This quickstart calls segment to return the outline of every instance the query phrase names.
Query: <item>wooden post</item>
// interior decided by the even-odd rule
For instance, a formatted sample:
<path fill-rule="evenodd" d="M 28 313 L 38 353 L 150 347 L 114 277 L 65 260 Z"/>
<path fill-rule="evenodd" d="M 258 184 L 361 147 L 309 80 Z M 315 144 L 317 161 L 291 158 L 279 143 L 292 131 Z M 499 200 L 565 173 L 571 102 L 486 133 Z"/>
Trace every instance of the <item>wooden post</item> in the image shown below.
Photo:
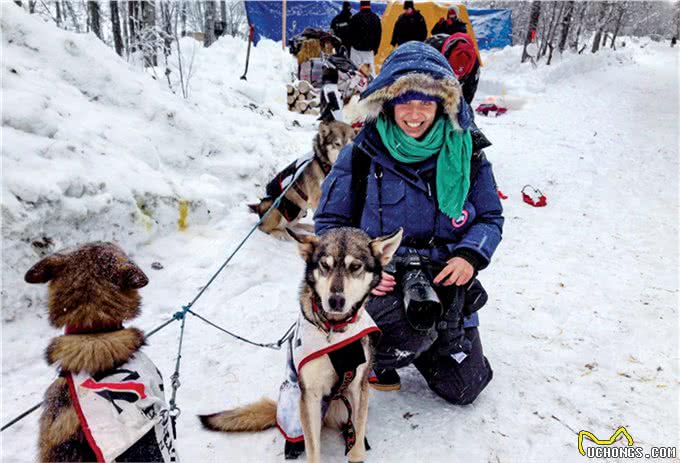
<path fill-rule="evenodd" d="M 286 0 L 282 0 L 282 47 L 285 51 L 286 45 L 286 16 L 287 4 Z"/>

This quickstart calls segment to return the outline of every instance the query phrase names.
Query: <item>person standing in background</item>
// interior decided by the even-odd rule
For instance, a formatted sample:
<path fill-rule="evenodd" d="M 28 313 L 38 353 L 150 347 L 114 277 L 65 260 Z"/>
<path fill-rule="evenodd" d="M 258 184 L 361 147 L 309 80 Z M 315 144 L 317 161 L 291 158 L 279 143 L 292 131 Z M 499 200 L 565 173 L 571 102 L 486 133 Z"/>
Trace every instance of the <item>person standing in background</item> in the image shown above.
<path fill-rule="evenodd" d="M 465 23 L 458 18 L 458 15 L 455 7 L 449 7 L 447 14 L 447 18 L 441 18 L 433 28 L 431 32 L 432 35 L 441 34 L 443 33 L 449 35 L 456 33 L 467 33 L 467 28 Z"/>
<path fill-rule="evenodd" d="M 391 41 L 391 45 L 395 47 L 412 40 L 424 42 L 427 37 L 427 27 L 426 22 L 420 11 L 415 9 L 413 1 L 408 0 L 404 2 L 404 12 L 398 18 L 395 24 Z"/>
<path fill-rule="evenodd" d="M 371 73 L 375 74 L 374 59 L 380 44 L 382 32 L 381 21 L 378 15 L 371 11 L 371 4 L 369 0 L 362 0 L 360 3 L 360 11 L 353 15 L 350 21 L 350 31 L 349 33 L 351 45 L 350 56 L 351 61 L 358 67 L 367 62 L 371 67 Z"/>
<path fill-rule="evenodd" d="M 342 2 L 343 3 L 341 12 L 332 19 L 330 26 L 334 34 L 341 40 L 342 44 L 349 53 L 351 47 L 350 34 L 350 21 L 352 17 L 351 6 L 349 1 Z"/>

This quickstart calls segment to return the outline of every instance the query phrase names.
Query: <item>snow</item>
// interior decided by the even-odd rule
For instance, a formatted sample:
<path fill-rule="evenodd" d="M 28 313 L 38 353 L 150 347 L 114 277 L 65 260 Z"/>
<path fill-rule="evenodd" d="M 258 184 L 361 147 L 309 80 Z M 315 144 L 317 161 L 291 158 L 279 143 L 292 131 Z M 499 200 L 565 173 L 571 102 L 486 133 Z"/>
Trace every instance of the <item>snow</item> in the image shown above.
<path fill-rule="evenodd" d="M 554 56 L 552 66 L 519 65 L 521 49 L 513 47 L 483 53 L 484 64 L 477 100 L 502 96 L 510 111 L 498 118 L 478 116 L 477 122 L 494 145 L 488 151 L 500 189 L 506 194 L 504 238 L 491 266 L 480 276 L 491 297 L 480 313 L 483 346 L 494 371 L 494 379 L 472 406 L 455 407 L 436 397 L 413 368 L 403 368 L 401 392 L 372 392 L 368 434 L 372 448 L 366 461 L 580 461 L 576 433 L 583 428 L 604 439 L 625 425 L 638 446 L 675 445 L 679 442 L 678 293 L 678 51 L 665 44 L 627 38 L 627 47 L 593 54 Z M 123 61 L 94 37 L 61 31 L 2 2 L 2 223 L 2 423 L 38 402 L 56 373 L 42 360 L 43 349 L 58 331 L 48 326 L 45 314 L 46 287 L 25 285 L 22 274 L 45 252 L 95 239 L 117 240 L 149 275 L 141 317 L 130 324 L 151 331 L 193 298 L 256 222 L 244 204 L 257 198 L 271 174 L 310 149 L 315 119 L 286 111 L 284 86 L 296 64 L 277 43 L 263 41 L 251 50 L 248 81 L 241 80 L 247 45 L 241 41 L 224 37 L 207 50 L 184 38 L 181 45 L 186 57 L 195 52 L 189 100 L 169 91 L 166 83 Z M 203 431 L 195 415 L 244 404 L 266 395 L 275 398 L 284 373 L 285 353 L 243 344 L 188 315 L 182 359 L 177 448 L 183 461 L 283 461 L 283 439 L 277 431 L 232 435 Z M 297 317 L 296 299 L 303 268 L 294 246 L 256 232 L 192 309 L 233 332 L 260 342 L 276 341 Z M 27 462 L 35 458 L 38 412 L 2 433 L 2 461 Z M 175 363 L 179 326 L 176 322 L 153 336 L 144 350 L 165 375 L 167 392 Z M 341 439 L 332 430 L 323 435 L 324 461 L 345 461 Z M 522 202 L 520 192 L 525 183 L 541 189 L 549 201 L 546 208 L 533 208 Z M 178 230 L 180 202 L 189 201 L 188 229 Z"/>

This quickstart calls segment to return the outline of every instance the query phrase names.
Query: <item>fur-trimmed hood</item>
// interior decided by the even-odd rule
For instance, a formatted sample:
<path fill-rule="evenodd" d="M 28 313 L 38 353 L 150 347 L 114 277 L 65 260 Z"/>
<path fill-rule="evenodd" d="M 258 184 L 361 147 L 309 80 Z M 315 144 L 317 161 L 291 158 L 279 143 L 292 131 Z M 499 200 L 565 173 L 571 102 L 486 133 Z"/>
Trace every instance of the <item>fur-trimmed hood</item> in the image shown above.
<path fill-rule="evenodd" d="M 362 94 L 358 113 L 370 121 L 376 119 L 383 110 L 385 103 L 409 91 L 415 91 L 433 96 L 441 99 L 443 108 L 457 130 L 467 130 L 471 122 L 471 116 L 469 108 L 462 98 L 462 89 L 446 58 L 432 46 L 421 42 L 411 41 L 400 46 L 388 56 L 383 65 L 379 74 Z"/>

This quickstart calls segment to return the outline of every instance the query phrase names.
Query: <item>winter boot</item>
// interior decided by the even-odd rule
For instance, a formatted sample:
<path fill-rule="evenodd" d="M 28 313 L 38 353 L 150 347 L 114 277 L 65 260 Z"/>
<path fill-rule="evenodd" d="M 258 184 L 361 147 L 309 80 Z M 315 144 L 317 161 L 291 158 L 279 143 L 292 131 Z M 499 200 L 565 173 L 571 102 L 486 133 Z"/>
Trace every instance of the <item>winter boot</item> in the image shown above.
<path fill-rule="evenodd" d="M 374 389 L 382 391 L 396 391 L 400 390 L 400 377 L 395 369 L 375 369 L 369 376 L 369 383 Z"/>

